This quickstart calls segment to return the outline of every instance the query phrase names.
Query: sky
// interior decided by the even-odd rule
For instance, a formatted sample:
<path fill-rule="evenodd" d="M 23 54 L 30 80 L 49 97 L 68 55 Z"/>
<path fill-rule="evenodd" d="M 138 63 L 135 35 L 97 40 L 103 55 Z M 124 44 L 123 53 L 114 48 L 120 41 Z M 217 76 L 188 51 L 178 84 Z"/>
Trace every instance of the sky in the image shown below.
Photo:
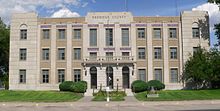
<path fill-rule="evenodd" d="M 215 44 L 217 40 L 216 39 L 213 28 L 215 23 L 220 23 L 220 13 L 218 5 L 214 4 L 207 3 L 207 0 L 0 0 L 0 16 L 6 24 L 10 25 L 10 17 L 12 13 L 29 12 L 36 12 L 41 17 L 73 17 L 86 16 L 87 12 L 116 12 L 127 11 L 131 12 L 135 16 L 178 16 L 181 11 L 188 10 L 200 10 L 209 12 L 210 20 L 210 29 L 211 45 Z"/>

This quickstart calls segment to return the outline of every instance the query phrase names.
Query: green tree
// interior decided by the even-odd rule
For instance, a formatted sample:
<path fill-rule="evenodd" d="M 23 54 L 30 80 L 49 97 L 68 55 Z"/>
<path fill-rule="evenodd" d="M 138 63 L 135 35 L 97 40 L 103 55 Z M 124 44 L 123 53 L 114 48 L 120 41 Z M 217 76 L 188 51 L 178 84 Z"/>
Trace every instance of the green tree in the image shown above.
<path fill-rule="evenodd" d="M 209 77 L 209 75 L 207 75 L 211 72 L 210 65 L 211 65 L 208 58 L 208 52 L 200 47 L 199 48 L 196 52 L 194 52 L 193 56 L 189 57 L 188 61 L 186 61 L 183 73 L 183 78 L 182 78 L 186 83 L 186 87 L 194 89 L 197 89 L 205 87 L 210 82 L 208 81 L 207 81 Z"/>
<path fill-rule="evenodd" d="M 209 53 L 209 57 L 211 65 L 210 64 L 211 68 L 211 72 L 209 76 L 209 78 L 212 88 L 220 88 L 220 50 L 219 52 L 216 48 L 212 48 L 214 49 L 211 49 Z"/>
<path fill-rule="evenodd" d="M 2 80 L 5 85 L 6 81 L 8 81 L 8 77 L 9 63 L 9 43 L 10 31 L 8 27 L 4 23 L 1 19 L 0 17 L 0 53 L 1 51 L 0 56 L 0 76 L 1 82 Z"/>

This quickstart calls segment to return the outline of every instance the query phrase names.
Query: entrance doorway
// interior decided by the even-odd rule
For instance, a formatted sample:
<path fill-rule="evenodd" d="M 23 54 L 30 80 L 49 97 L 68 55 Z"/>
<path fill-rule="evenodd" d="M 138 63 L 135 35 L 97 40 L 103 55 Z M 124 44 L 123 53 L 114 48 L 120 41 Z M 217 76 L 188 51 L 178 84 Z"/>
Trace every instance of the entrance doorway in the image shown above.
<path fill-rule="evenodd" d="M 107 77 L 106 82 L 107 85 L 105 86 L 109 86 L 112 90 L 114 88 L 113 83 L 113 68 L 110 66 L 109 65 L 106 69 L 106 79 Z"/>
<path fill-rule="evenodd" d="M 129 83 L 130 85 L 129 80 L 129 67 L 125 66 L 122 68 L 122 76 L 123 82 L 122 80 L 123 84 L 122 82 L 123 85 L 123 88 L 129 88 Z"/>
<path fill-rule="evenodd" d="M 90 68 L 91 82 L 90 80 L 91 84 L 91 88 L 93 89 L 93 88 L 97 89 L 97 71 L 96 66 L 95 68 L 94 66 Z"/>

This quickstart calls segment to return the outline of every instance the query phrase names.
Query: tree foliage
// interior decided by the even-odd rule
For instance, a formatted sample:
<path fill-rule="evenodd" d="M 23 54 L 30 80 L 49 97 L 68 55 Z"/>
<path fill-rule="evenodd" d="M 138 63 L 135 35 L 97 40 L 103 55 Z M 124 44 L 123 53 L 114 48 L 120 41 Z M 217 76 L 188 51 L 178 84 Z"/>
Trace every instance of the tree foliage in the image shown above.
<path fill-rule="evenodd" d="M 208 2 L 213 3 L 215 3 L 220 4 L 220 0 L 208 0 Z"/>
<path fill-rule="evenodd" d="M 0 80 L 4 82 L 4 84 L 6 84 L 8 80 L 8 75 L 6 74 L 8 74 L 9 66 L 9 32 L 10 32 L 8 27 L 4 24 L 2 20 L 0 18 L 0 53 L 1 51 L 0 56 Z M 7 80 L 5 80 L 6 78 Z"/>
<path fill-rule="evenodd" d="M 204 49 L 203 50 L 200 46 L 199 49 L 190 57 L 188 61 L 186 61 L 183 73 L 183 79 L 186 83 L 186 87 L 189 88 L 193 89 L 208 88 L 218 88 L 219 86 L 218 84 L 214 84 L 220 82 L 220 53 L 217 49 L 213 49 L 209 51 L 209 52 Z"/>

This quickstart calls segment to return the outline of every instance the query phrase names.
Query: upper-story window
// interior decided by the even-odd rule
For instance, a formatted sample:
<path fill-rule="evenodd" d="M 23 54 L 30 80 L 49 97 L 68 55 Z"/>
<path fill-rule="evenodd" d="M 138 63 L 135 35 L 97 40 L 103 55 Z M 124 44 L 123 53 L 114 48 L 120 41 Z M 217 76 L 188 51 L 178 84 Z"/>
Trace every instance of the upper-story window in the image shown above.
<path fill-rule="evenodd" d="M 81 29 L 74 29 L 73 32 L 73 38 L 76 39 L 81 39 Z"/>
<path fill-rule="evenodd" d="M 90 40 L 89 38 L 90 42 L 90 46 L 97 46 L 97 29 L 90 29 Z"/>
<path fill-rule="evenodd" d="M 177 28 L 169 28 L 169 37 L 172 38 L 177 38 Z"/>
<path fill-rule="evenodd" d="M 97 60 L 97 52 L 90 52 L 90 60 Z"/>
<path fill-rule="evenodd" d="M 162 57 L 162 51 L 161 47 L 155 47 L 154 50 L 154 59 L 161 59 Z"/>
<path fill-rule="evenodd" d="M 111 28 L 107 28 L 106 31 L 106 46 L 113 46 L 113 29 Z"/>
<path fill-rule="evenodd" d="M 26 24 L 22 24 L 20 27 L 20 39 L 22 40 L 26 40 L 27 38 L 27 25 Z"/>
<path fill-rule="evenodd" d="M 25 61 L 27 57 L 27 49 L 25 48 L 21 48 L 20 51 L 20 60 Z"/>
<path fill-rule="evenodd" d="M 42 60 L 49 60 L 49 48 L 45 48 L 43 49 L 42 50 Z"/>
<path fill-rule="evenodd" d="M 170 59 L 177 59 L 177 48 L 175 47 L 171 47 L 170 50 Z"/>
<path fill-rule="evenodd" d="M 65 60 L 65 48 L 58 48 L 58 60 Z"/>
<path fill-rule="evenodd" d="M 50 39 L 50 29 L 44 29 L 42 30 L 43 34 L 43 39 Z"/>
<path fill-rule="evenodd" d="M 138 28 L 137 30 L 137 34 L 138 38 L 145 38 L 146 34 L 145 33 L 145 28 Z"/>
<path fill-rule="evenodd" d="M 129 46 L 129 28 L 122 28 L 122 46 Z"/>
<path fill-rule="evenodd" d="M 129 60 L 129 57 L 130 53 L 128 52 L 122 52 L 122 60 Z"/>
<path fill-rule="evenodd" d="M 58 29 L 58 39 L 65 39 L 66 37 L 66 30 L 64 29 Z"/>
<path fill-rule="evenodd" d="M 146 55 L 145 50 L 145 48 L 138 48 L 138 59 L 145 59 Z"/>
<path fill-rule="evenodd" d="M 106 52 L 106 60 L 113 60 L 113 52 Z"/>
<path fill-rule="evenodd" d="M 161 39 L 161 28 L 153 28 L 153 37 L 156 39 Z"/>
<path fill-rule="evenodd" d="M 73 49 L 74 55 L 74 60 L 81 60 L 81 48 L 75 48 Z"/>
<path fill-rule="evenodd" d="M 20 32 L 20 39 L 22 40 L 26 40 L 27 38 L 27 29 L 21 29 Z"/>
<path fill-rule="evenodd" d="M 192 37 L 195 38 L 199 38 L 200 36 L 200 32 L 198 23 L 193 23 L 192 26 Z"/>

